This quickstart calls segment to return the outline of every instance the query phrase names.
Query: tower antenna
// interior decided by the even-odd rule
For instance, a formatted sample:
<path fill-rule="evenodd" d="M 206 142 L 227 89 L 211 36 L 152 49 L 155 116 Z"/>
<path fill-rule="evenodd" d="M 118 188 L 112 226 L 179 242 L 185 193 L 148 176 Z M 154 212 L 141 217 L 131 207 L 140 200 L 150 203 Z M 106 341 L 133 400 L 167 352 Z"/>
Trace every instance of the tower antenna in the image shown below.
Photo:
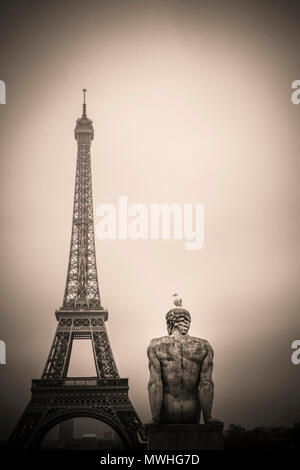
<path fill-rule="evenodd" d="M 87 89 L 83 89 L 83 116 L 86 116 L 86 95 Z"/>

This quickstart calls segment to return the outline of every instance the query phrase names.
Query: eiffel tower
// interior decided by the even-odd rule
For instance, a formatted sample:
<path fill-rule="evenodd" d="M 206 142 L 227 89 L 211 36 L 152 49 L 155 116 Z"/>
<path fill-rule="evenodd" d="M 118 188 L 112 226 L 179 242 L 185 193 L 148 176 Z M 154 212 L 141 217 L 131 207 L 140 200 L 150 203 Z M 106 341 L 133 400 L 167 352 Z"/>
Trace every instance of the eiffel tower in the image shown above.
<path fill-rule="evenodd" d="M 77 417 L 95 418 L 111 426 L 119 436 L 124 446 L 131 448 L 139 447 L 141 442 L 145 437 L 143 425 L 128 397 L 128 379 L 120 377 L 114 360 L 105 325 L 108 318 L 108 311 L 101 306 L 97 274 L 94 232 L 90 146 L 94 136 L 92 121 L 87 116 L 86 111 L 85 88 L 82 117 L 76 120 L 75 137 L 78 146 L 71 242 L 67 278 L 62 307 L 55 312 L 58 323 L 55 335 L 41 379 L 32 381 L 32 397 L 15 428 L 8 442 L 13 447 L 27 449 L 38 447 L 49 430 L 64 420 Z M 91 339 L 97 376 L 87 378 L 77 377 L 67 378 L 73 339 Z"/>

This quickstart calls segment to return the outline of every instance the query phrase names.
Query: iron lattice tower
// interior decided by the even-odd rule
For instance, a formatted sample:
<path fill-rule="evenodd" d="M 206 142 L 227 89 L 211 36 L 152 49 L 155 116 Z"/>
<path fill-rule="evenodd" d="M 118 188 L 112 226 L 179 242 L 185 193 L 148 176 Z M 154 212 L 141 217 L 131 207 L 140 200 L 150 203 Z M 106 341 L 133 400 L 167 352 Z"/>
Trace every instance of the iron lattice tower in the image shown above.
<path fill-rule="evenodd" d="M 128 378 L 120 378 L 114 360 L 105 325 L 108 318 L 108 311 L 101 306 L 97 273 L 95 250 L 90 149 L 94 134 L 92 121 L 87 118 L 85 96 L 86 90 L 84 89 L 83 115 L 76 121 L 75 136 L 78 147 L 71 242 L 66 284 L 62 307 L 55 312 L 58 323 L 55 335 L 41 379 L 32 381 L 32 397 L 8 441 L 12 446 L 25 449 L 39 446 L 46 433 L 55 425 L 69 418 L 84 416 L 99 419 L 112 427 L 119 435 L 125 447 L 138 447 L 145 435 L 143 426 L 128 397 Z M 84 377 L 68 378 L 67 375 L 74 339 L 91 339 L 97 376 L 88 378 Z"/>
<path fill-rule="evenodd" d="M 90 152 L 91 142 L 94 137 L 94 132 L 91 120 L 87 118 L 86 111 L 85 94 L 86 90 L 84 88 L 84 94 L 83 113 L 81 118 L 77 120 L 75 131 L 75 138 L 78 143 L 77 165 L 76 174 L 73 213 L 73 220 L 70 253 L 66 285 L 63 303 L 63 308 L 68 309 L 73 309 L 78 307 L 100 309 L 101 307 L 97 275 L 94 235 L 93 203 L 92 194 L 91 159 Z"/>

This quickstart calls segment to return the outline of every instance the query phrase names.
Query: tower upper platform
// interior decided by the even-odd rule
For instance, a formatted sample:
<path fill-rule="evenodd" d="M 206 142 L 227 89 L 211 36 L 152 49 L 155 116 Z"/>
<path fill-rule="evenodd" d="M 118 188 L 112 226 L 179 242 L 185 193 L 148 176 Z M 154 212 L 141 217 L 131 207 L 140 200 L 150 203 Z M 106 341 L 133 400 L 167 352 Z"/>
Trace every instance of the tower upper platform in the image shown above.
<path fill-rule="evenodd" d="M 84 94 L 83 111 L 82 115 L 81 117 L 77 119 L 76 123 L 75 132 L 75 139 L 78 140 L 85 140 L 87 136 L 91 141 L 94 137 L 94 133 L 93 124 L 92 126 L 93 121 L 88 118 L 86 112 L 86 107 L 85 94 L 87 90 L 83 89 Z"/>

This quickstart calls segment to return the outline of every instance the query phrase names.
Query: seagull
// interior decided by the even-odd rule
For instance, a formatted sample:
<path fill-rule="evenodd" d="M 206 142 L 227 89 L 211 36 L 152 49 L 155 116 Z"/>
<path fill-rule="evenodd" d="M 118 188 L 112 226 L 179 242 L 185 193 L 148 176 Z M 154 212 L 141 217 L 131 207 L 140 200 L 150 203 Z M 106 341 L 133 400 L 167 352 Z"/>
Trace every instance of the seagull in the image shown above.
<path fill-rule="evenodd" d="M 182 297 L 181 299 L 177 293 L 176 293 L 172 295 L 174 298 L 174 305 L 178 307 L 181 307 L 182 305 Z"/>

